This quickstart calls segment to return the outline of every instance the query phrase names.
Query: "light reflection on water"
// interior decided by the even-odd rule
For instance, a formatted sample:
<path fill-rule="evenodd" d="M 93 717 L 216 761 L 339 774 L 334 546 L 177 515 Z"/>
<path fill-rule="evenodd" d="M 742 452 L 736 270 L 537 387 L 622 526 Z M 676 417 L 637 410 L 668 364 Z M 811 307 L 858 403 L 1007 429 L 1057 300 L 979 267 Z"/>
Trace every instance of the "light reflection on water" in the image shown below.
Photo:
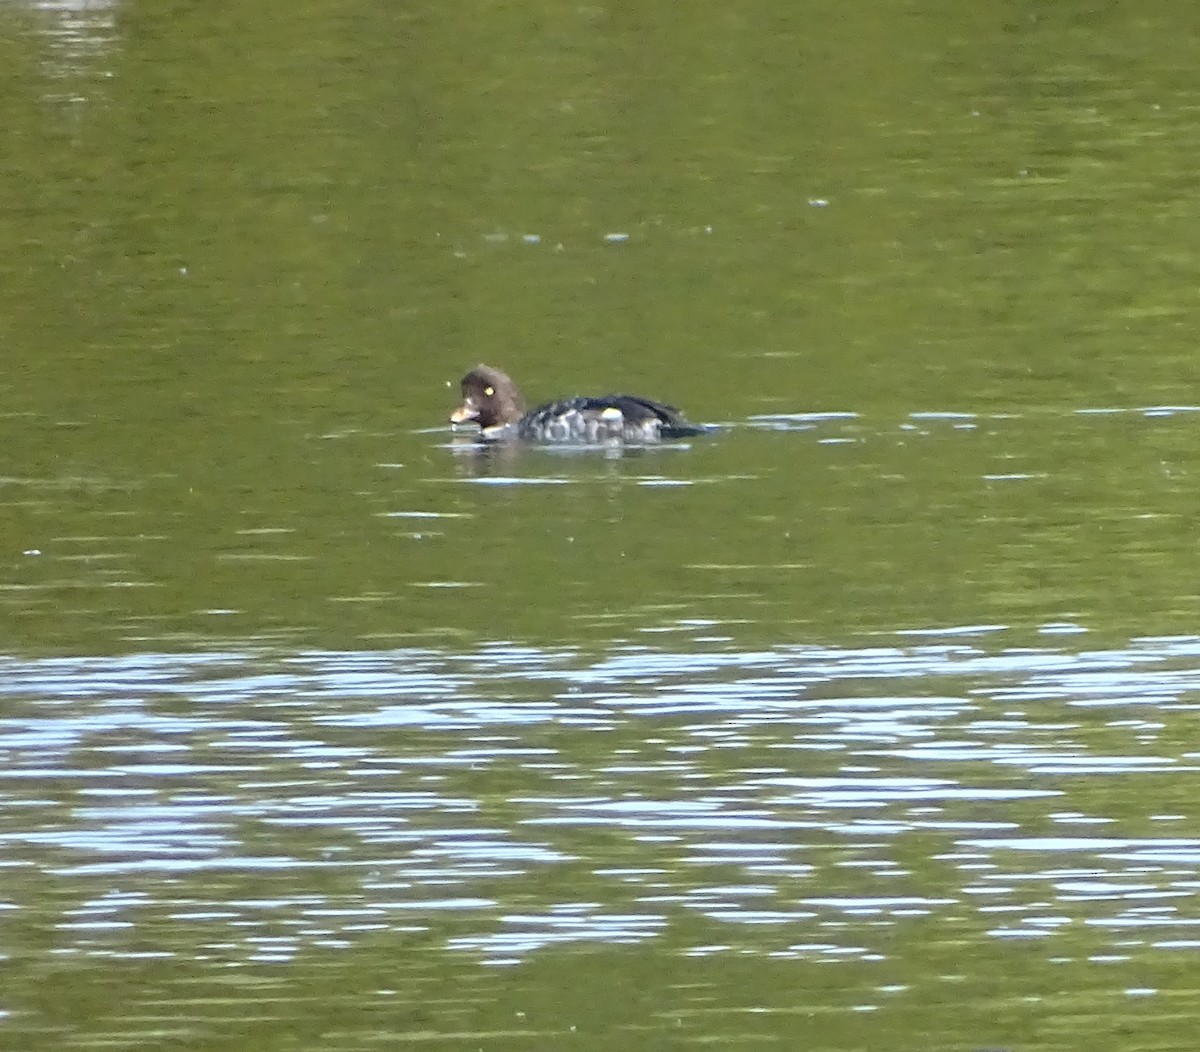
<path fill-rule="evenodd" d="M 702 918 L 713 941 L 700 945 L 787 956 L 872 959 L 883 927 L 914 916 L 933 925 L 972 909 L 994 938 L 1048 938 L 1070 921 L 1085 920 L 1097 940 L 1180 945 L 1195 925 L 1182 911 L 1200 888 L 1200 847 L 1166 803 L 1156 814 L 1130 813 L 1129 794 L 1146 777 L 1189 778 L 1196 754 L 1166 727 L 1198 682 L 1199 639 L 1144 639 L 1121 651 L 984 650 L 968 630 L 958 642 L 845 650 L 819 647 L 681 652 L 629 645 L 595 659 L 577 651 L 498 643 L 461 656 L 429 649 L 360 653 L 146 655 L 2 662 L 0 860 L 9 871 L 10 909 L 30 908 L 46 882 L 68 882 L 83 899 L 58 924 L 62 950 L 101 957 L 156 952 L 238 960 L 285 959 L 307 944 L 350 945 L 365 932 L 419 930 L 495 962 L 517 960 L 550 943 L 650 941 L 682 914 Z M 283 926 L 288 938 L 265 949 L 260 939 Z M 270 896 L 247 893 L 269 872 Z"/>
<path fill-rule="evenodd" d="M 43 68 L 52 85 L 44 96 L 50 100 L 73 105 L 88 102 L 101 84 L 113 75 L 111 68 L 113 52 L 120 44 L 117 22 L 120 0 L 32 0 L 26 5 L 39 16 L 38 29 L 48 53 Z"/>

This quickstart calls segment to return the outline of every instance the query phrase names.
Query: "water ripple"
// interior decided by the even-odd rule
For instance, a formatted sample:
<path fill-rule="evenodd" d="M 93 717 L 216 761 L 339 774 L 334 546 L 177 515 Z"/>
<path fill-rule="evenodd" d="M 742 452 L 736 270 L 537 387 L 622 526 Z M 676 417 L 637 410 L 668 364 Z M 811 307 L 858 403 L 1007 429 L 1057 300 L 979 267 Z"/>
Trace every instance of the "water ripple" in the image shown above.
<path fill-rule="evenodd" d="M 690 652 L 627 643 L 600 654 L 499 641 L 462 654 L 425 647 L 372 652 L 146 654 L 112 658 L 0 659 L 0 866 L 17 875 L 7 908 L 23 910 L 46 880 L 79 887 L 81 903 L 64 912 L 58 932 L 75 953 L 136 957 L 146 925 L 155 924 L 157 952 L 191 954 L 197 939 L 240 961 L 287 959 L 305 944 L 349 944 L 375 930 L 442 932 L 445 946 L 504 963 L 561 943 L 625 943 L 657 938 L 682 912 L 703 920 L 692 950 L 822 958 L 878 956 L 876 929 L 916 919 L 935 924 L 968 910 L 994 939 L 1049 939 L 1076 919 L 1112 944 L 1185 945 L 1193 923 L 1183 911 L 1200 889 L 1200 842 L 1181 834 L 1184 808 L 1162 805 L 1133 816 L 1129 786 L 1189 775 L 1198 764 L 1187 733 L 1200 638 L 1146 638 L 1117 649 L 998 648 L 968 626 L 957 638 L 851 649 L 794 645 L 756 651 L 703 643 Z M 269 874 L 271 898 L 247 894 Z M 929 882 L 930 866 L 954 879 Z"/>

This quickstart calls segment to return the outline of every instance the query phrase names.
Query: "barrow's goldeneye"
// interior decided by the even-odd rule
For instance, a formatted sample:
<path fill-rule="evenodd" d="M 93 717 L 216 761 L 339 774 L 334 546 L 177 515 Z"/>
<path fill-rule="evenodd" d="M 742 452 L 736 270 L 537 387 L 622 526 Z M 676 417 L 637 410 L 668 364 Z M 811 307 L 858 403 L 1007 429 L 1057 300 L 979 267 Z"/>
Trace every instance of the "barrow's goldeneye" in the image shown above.
<path fill-rule="evenodd" d="M 549 402 L 526 413 L 520 391 L 510 377 L 498 369 L 480 363 L 461 379 L 463 402 L 449 417 L 453 424 L 476 422 L 481 429 L 481 436 L 488 440 L 518 440 L 553 443 L 648 443 L 703 434 L 711 428 L 688 422 L 677 408 L 643 397 L 619 394 L 575 397 Z"/>

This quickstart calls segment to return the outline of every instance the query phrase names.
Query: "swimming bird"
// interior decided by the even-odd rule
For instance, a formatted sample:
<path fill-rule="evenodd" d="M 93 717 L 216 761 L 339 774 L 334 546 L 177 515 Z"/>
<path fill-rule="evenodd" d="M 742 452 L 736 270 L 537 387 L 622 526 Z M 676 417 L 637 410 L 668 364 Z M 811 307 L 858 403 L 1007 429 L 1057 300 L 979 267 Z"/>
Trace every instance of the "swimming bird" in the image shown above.
<path fill-rule="evenodd" d="M 480 363 L 461 379 L 462 403 L 449 417 L 452 424 L 473 422 L 479 425 L 482 438 L 491 441 L 520 441 L 554 443 L 648 443 L 703 434 L 711 428 L 686 421 L 679 409 L 644 397 L 620 394 L 572 397 L 545 403 L 526 413 L 522 396 L 513 380 L 499 369 Z"/>

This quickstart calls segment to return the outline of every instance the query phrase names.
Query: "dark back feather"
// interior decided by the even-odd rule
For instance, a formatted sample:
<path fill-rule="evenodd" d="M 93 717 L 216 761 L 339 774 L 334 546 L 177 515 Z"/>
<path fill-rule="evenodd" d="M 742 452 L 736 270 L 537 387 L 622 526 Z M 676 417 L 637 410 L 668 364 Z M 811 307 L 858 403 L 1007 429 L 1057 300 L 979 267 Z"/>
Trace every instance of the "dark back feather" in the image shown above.
<path fill-rule="evenodd" d="M 627 425 L 641 425 L 654 420 L 659 421 L 659 434 L 665 438 L 678 438 L 704 434 L 707 430 L 704 426 L 693 424 L 686 420 L 678 408 L 645 397 L 620 394 L 597 396 L 580 396 L 558 400 L 539 406 L 529 412 L 525 418 L 531 426 L 536 427 L 549 420 L 572 412 L 597 413 L 614 408 L 620 411 Z"/>

